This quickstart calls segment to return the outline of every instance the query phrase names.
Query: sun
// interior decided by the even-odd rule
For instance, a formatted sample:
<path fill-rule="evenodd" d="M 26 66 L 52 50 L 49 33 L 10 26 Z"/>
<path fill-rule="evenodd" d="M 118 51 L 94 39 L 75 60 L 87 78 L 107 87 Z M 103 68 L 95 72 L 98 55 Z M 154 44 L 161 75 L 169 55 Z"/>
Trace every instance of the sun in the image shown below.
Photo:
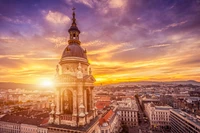
<path fill-rule="evenodd" d="M 46 87 L 53 87 L 54 84 L 53 81 L 46 79 L 41 82 L 41 86 Z"/>

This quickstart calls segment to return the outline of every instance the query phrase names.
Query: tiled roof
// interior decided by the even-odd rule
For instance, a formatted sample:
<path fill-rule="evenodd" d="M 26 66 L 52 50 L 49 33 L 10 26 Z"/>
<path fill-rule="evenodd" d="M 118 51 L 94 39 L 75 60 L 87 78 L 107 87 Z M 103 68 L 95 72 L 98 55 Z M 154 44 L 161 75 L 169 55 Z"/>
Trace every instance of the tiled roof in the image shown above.
<path fill-rule="evenodd" d="M 37 118 L 42 118 L 50 116 L 49 115 L 49 113 L 41 111 L 35 110 L 28 109 L 30 110 L 26 110 L 14 113 L 13 114 L 17 116 L 31 117 L 33 116 Z"/>
<path fill-rule="evenodd" d="M 7 115 L 3 116 L 1 119 L 0 117 L 0 121 L 8 122 L 21 124 L 24 120 L 24 117 L 16 116 L 10 115 Z"/>
<path fill-rule="evenodd" d="M 49 119 L 49 117 L 44 119 L 43 120 L 41 123 L 41 125 L 44 125 L 48 123 Z"/>
<path fill-rule="evenodd" d="M 109 110 L 99 121 L 100 126 L 101 125 L 105 122 L 109 122 L 109 120 L 113 115 L 114 114 L 113 110 Z"/>
<path fill-rule="evenodd" d="M 110 105 L 110 102 L 108 101 L 98 101 L 97 103 L 96 101 L 96 106 L 98 110 L 100 110 L 104 108 L 105 107 Z"/>
<path fill-rule="evenodd" d="M 110 97 L 108 96 L 101 96 L 99 100 L 98 98 L 98 101 L 110 101 Z"/>
<path fill-rule="evenodd" d="M 37 126 L 41 124 L 42 124 L 42 123 L 44 119 L 35 118 L 31 118 L 22 116 L 8 115 L 3 116 L 5 117 L 0 118 L 0 121 L 9 122 L 13 123 L 24 124 L 37 125 Z"/>

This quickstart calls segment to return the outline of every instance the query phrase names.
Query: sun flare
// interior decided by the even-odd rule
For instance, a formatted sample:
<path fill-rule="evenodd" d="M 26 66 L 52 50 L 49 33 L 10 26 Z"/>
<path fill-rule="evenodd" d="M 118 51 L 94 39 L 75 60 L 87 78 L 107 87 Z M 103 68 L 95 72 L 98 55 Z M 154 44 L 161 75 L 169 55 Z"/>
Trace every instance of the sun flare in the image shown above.
<path fill-rule="evenodd" d="M 44 80 L 41 82 L 41 86 L 46 87 L 53 87 L 54 84 L 53 81 L 49 80 Z"/>

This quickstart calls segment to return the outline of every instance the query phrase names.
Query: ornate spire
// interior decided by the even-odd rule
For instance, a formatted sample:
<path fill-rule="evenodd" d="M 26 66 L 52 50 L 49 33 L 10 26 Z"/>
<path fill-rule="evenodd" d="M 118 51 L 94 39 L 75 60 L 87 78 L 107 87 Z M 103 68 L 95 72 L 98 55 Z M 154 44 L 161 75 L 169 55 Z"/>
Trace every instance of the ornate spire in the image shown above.
<path fill-rule="evenodd" d="M 75 12 L 75 8 L 72 8 L 73 11 L 72 16 L 73 16 L 72 19 L 72 24 L 69 30 L 68 29 L 69 33 L 71 31 L 77 31 L 79 34 L 80 32 L 78 28 L 76 23 Z"/>
<path fill-rule="evenodd" d="M 75 13 L 75 8 L 71 9 L 73 10 L 72 17 L 73 15 L 72 20 L 72 24 L 69 30 L 68 31 L 70 35 L 70 38 L 68 42 L 70 44 L 79 44 L 79 46 L 81 42 L 79 41 L 79 37 L 80 31 L 77 26 L 76 22 Z"/>
<path fill-rule="evenodd" d="M 72 13 L 73 17 L 72 19 L 73 23 L 72 21 L 72 26 L 76 26 L 76 22 L 75 13 L 75 8 L 73 6 L 72 11 L 73 9 L 73 15 Z"/>

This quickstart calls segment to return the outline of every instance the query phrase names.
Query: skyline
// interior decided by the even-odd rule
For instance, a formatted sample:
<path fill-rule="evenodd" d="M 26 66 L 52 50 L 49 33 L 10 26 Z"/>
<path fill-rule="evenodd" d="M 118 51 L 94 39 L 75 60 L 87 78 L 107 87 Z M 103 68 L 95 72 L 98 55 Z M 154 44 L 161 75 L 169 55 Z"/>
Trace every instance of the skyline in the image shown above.
<path fill-rule="evenodd" d="M 143 0 L 138 1 L 126 0 L 95 1 L 89 0 L 60 0 L 56 1 L 52 0 L 44 1 L 46 0 L 34 1 L 32 0 L 28 1 L 22 0 L 16 1 L 0 0 L 0 62 L 0 80 L 6 82 L 31 83 L 38 83 L 52 79 L 55 74 L 55 68 L 58 63 L 69 38 L 68 34 L 68 30 L 71 24 L 72 12 L 72 7 L 76 7 L 76 13 L 77 25 L 81 32 L 80 36 L 81 46 L 87 50 L 88 58 L 92 68 L 93 74 L 98 83 L 110 83 L 134 81 L 163 81 L 186 80 L 193 80 L 200 81 L 200 63 L 198 50 L 200 46 L 199 36 L 200 32 L 200 0 L 187 0 L 165 1 L 155 0 L 151 1 Z"/>

